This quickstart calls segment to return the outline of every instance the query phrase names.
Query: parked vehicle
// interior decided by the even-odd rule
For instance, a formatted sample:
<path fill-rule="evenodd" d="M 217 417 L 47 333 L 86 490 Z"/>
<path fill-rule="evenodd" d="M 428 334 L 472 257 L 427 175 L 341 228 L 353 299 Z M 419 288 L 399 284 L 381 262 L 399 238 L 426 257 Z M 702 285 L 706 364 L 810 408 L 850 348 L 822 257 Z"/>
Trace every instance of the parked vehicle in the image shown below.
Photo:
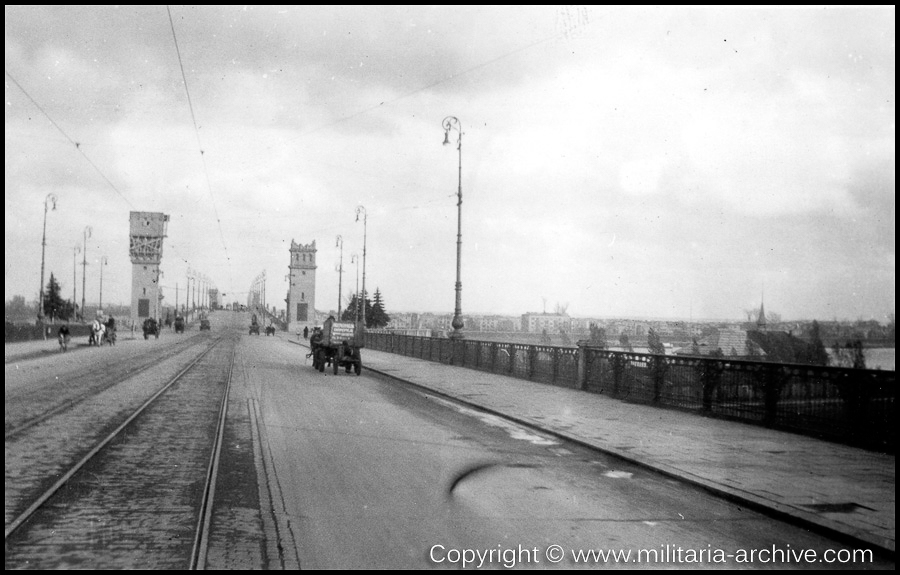
<path fill-rule="evenodd" d="M 206 330 L 210 330 L 211 329 L 210 322 L 207 318 L 202 318 L 200 322 L 200 326 L 199 327 L 200 331 Z"/>
<path fill-rule="evenodd" d="M 174 324 L 174 328 L 176 333 L 183 333 L 185 329 L 185 319 L 179 315 L 175 317 Z"/>
<path fill-rule="evenodd" d="M 310 338 L 310 353 L 307 357 L 312 356 L 314 369 L 324 373 L 326 366 L 332 366 L 333 372 L 336 376 L 340 367 L 344 367 L 347 374 L 354 370 L 356 375 L 360 375 L 362 366 L 360 350 L 363 342 L 363 326 L 350 322 L 336 322 L 332 315 L 325 322 L 322 328 L 315 328 Z"/>
<path fill-rule="evenodd" d="M 159 337 L 160 329 L 159 324 L 155 318 L 147 318 L 143 324 L 143 333 L 145 340 L 150 338 L 148 337 L 153 334 L 157 340 Z"/>
<path fill-rule="evenodd" d="M 268 325 L 265 330 L 266 336 L 270 336 L 268 335 L 274 336 L 276 332 L 276 329 L 274 325 Z"/>

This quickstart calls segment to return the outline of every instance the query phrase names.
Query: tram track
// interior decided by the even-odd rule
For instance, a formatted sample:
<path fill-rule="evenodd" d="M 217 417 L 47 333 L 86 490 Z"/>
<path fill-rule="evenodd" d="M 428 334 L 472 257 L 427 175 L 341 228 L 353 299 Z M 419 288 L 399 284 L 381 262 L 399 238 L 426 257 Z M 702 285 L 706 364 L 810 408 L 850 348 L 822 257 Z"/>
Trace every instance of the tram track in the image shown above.
<path fill-rule="evenodd" d="M 190 352 L 195 346 L 207 343 L 209 338 L 195 337 L 158 349 L 145 352 L 122 361 L 115 361 L 106 354 L 88 366 L 49 377 L 47 381 L 18 388 L 14 387 L 5 391 L 5 436 L 6 440 L 69 408 L 116 385 L 125 379 L 136 376 L 171 358 Z"/>
<path fill-rule="evenodd" d="M 74 375 L 64 388 L 55 387 L 44 392 L 46 397 L 37 399 L 32 395 L 25 404 L 16 405 L 17 410 L 7 414 L 9 420 L 5 422 L 5 441 L 10 439 L 57 415 L 75 407 L 85 401 L 89 400 L 98 394 L 120 383 L 125 379 L 135 377 L 169 359 L 188 354 L 198 346 L 206 345 L 207 341 L 191 341 L 187 347 L 183 346 L 165 351 L 161 358 L 156 355 L 144 357 L 138 365 L 114 365 L 102 370 L 88 370 L 81 374 Z M 7 404 L 14 403 L 11 398 L 7 398 Z"/>
<path fill-rule="evenodd" d="M 7 466 L 5 543 L 6 547 L 6 568 L 204 568 L 230 388 L 234 371 L 236 339 L 225 335 L 213 343 L 126 416 L 118 415 L 115 422 L 103 425 L 111 430 L 91 447 L 82 446 L 73 464 L 47 466 L 40 472 L 56 480 L 38 490 L 22 481 L 11 486 L 9 462 Z M 24 441 L 36 425 L 16 428 L 16 438 Z M 43 420 L 59 419 L 64 409 Z"/>

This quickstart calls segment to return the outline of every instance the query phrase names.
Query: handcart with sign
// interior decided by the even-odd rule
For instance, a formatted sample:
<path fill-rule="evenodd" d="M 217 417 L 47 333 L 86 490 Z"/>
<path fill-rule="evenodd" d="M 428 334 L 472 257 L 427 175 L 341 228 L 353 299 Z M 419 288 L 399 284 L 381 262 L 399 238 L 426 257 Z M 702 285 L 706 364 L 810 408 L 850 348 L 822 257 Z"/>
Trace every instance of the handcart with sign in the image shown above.
<path fill-rule="evenodd" d="M 313 367 L 323 373 L 327 366 L 331 366 L 336 376 L 340 368 L 344 368 L 347 373 L 354 372 L 360 376 L 362 365 L 360 350 L 363 346 L 363 330 L 362 325 L 351 322 L 336 322 L 333 316 L 327 319 L 322 328 L 315 328 L 310 338 L 310 353 L 307 355 L 313 357 Z"/>

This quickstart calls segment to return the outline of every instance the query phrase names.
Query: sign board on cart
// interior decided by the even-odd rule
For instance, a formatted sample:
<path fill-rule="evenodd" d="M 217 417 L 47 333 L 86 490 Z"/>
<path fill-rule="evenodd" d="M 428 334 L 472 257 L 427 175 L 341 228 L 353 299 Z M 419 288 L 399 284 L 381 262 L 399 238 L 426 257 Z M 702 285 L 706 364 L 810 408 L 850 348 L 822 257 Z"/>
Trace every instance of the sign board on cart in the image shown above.
<path fill-rule="evenodd" d="M 355 324 L 350 322 L 336 322 L 326 321 L 324 328 L 324 341 L 332 345 L 337 345 L 345 340 L 353 342 L 355 334 Z"/>

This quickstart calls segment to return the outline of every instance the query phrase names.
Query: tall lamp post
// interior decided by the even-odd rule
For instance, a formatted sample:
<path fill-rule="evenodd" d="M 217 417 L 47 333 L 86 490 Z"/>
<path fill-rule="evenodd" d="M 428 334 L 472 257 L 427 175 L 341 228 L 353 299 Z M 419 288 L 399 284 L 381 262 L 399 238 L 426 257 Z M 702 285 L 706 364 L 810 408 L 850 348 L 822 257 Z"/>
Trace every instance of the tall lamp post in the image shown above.
<path fill-rule="evenodd" d="M 359 323 L 359 312 L 360 308 L 359 293 L 359 257 L 357 253 L 353 253 L 351 256 L 351 263 L 356 263 L 356 304 L 355 317 L 356 323 Z"/>
<path fill-rule="evenodd" d="M 77 306 L 77 295 L 76 291 L 77 287 L 77 256 L 81 251 L 81 247 L 77 245 L 73 247 L 73 297 L 72 301 L 74 318 L 76 322 L 78 315 L 77 310 L 73 309 Z M 83 308 L 82 313 L 83 315 Z"/>
<path fill-rule="evenodd" d="M 337 317 L 339 322 L 341 319 L 342 289 L 342 262 L 343 240 L 341 235 L 337 235 L 336 240 L 336 247 L 340 247 L 340 256 L 338 269 L 339 275 L 339 288 L 338 309 L 338 313 Z"/>
<path fill-rule="evenodd" d="M 189 316 L 191 297 L 191 287 L 192 273 L 191 268 L 188 268 L 186 276 L 186 289 L 184 309 L 185 311 L 185 318 L 188 318 Z"/>
<path fill-rule="evenodd" d="M 450 131 L 454 129 L 458 132 L 458 137 L 457 146 L 459 154 L 458 209 L 457 257 L 455 295 L 455 304 L 454 317 L 451 324 L 455 330 L 448 336 L 455 339 L 463 338 L 461 330 L 464 325 L 461 309 L 461 215 L 462 196 L 461 179 L 461 143 L 462 135 L 461 124 L 457 118 L 453 116 L 449 116 L 444 119 L 442 124 L 445 131 L 444 145 L 450 144 L 449 135 Z"/>
<path fill-rule="evenodd" d="M 102 298 L 103 276 L 103 271 L 104 267 L 108 264 L 108 260 L 107 256 L 102 256 L 100 260 L 100 286 L 99 303 L 99 307 L 102 313 L 103 308 L 102 303 Z"/>
<path fill-rule="evenodd" d="M 92 230 L 91 226 L 86 226 L 84 230 L 84 240 L 83 263 L 83 279 L 82 300 L 82 304 L 81 308 L 82 312 L 82 318 L 84 318 L 85 309 L 86 283 L 86 267 L 87 263 L 86 258 L 86 240 L 92 236 Z"/>
<path fill-rule="evenodd" d="M 52 210 L 55 211 L 56 207 L 57 197 L 52 193 L 47 195 L 44 202 L 45 206 L 44 221 L 43 225 L 42 248 L 41 275 L 41 281 L 39 295 L 39 300 L 38 315 L 41 321 L 43 321 L 44 313 L 44 283 L 45 261 L 46 235 L 46 229 L 48 206 L 48 202 L 53 204 Z"/>
<path fill-rule="evenodd" d="M 356 221 L 359 221 L 359 216 L 361 212 L 363 214 L 364 230 L 363 264 L 362 287 L 362 318 L 364 327 L 367 323 L 365 303 L 365 297 L 366 293 L 365 286 L 366 262 L 366 239 L 367 217 L 367 213 L 365 207 L 361 205 L 359 205 L 356 210 Z"/>
<path fill-rule="evenodd" d="M 164 272 L 157 267 L 156 270 L 156 279 L 153 281 L 156 285 L 156 293 L 155 314 L 155 318 L 159 323 L 160 317 L 160 305 L 162 297 L 161 290 L 160 277 L 164 276 Z"/>

